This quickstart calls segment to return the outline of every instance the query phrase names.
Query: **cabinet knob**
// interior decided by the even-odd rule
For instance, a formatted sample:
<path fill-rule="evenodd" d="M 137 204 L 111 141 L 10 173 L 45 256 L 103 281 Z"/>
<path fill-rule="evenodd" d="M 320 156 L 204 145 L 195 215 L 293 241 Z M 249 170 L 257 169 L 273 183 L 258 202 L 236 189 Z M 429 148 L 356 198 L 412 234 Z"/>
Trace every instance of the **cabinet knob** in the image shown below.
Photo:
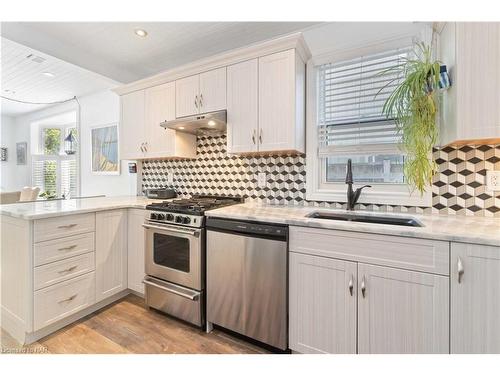
<path fill-rule="evenodd" d="M 254 128 L 253 132 L 252 137 L 253 144 L 256 144 L 256 138 L 255 140 L 256 132 Z"/>
<path fill-rule="evenodd" d="M 461 283 L 464 272 L 464 268 L 463 263 L 460 257 L 457 257 L 457 267 L 458 281 L 459 285 Z"/>
<path fill-rule="evenodd" d="M 203 96 L 204 95 L 200 94 L 199 104 L 200 108 L 203 107 Z"/>
<path fill-rule="evenodd" d="M 365 298 L 366 292 L 366 283 L 365 276 L 363 276 L 361 283 L 361 287 L 362 297 Z"/>
<path fill-rule="evenodd" d="M 354 284 L 353 275 L 351 275 L 348 285 L 349 292 L 352 297 L 353 295 L 353 288 Z"/>
<path fill-rule="evenodd" d="M 198 109 L 198 95 L 196 95 L 195 98 L 194 103 L 196 108 Z"/>
<path fill-rule="evenodd" d="M 259 138 L 260 144 L 262 144 L 263 134 L 263 132 L 262 128 L 260 129 Z"/>

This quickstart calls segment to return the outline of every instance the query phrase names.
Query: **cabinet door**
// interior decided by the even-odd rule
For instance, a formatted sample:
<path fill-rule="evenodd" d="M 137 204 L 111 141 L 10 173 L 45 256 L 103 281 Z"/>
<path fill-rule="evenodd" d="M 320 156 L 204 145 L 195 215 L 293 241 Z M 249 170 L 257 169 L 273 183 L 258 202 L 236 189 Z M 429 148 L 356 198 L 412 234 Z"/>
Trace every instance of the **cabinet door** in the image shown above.
<path fill-rule="evenodd" d="M 358 352 L 363 354 L 374 353 L 403 353 L 407 354 L 430 353 L 449 353 L 449 277 L 369 265 L 359 263 L 358 271 Z"/>
<path fill-rule="evenodd" d="M 290 348 L 301 353 L 356 353 L 356 286 L 357 268 L 356 263 L 296 253 L 290 253 L 290 280 L 289 301 L 290 305 L 289 322 Z"/>
<path fill-rule="evenodd" d="M 96 299 L 96 303 L 119 292 L 127 288 L 127 210 L 114 210 L 110 211 L 96 212 Z"/>
<path fill-rule="evenodd" d="M 253 59 L 238 64 L 232 65 L 227 68 L 227 152 L 231 153 L 248 152 L 254 152 L 258 150 L 257 142 L 258 120 L 258 59 Z"/>
<path fill-rule="evenodd" d="M 144 157 L 141 147 L 145 140 L 145 94 L 144 89 L 121 96 L 121 113 L 120 136 L 120 155 L 121 159 L 127 159 L 132 160 Z"/>
<path fill-rule="evenodd" d="M 295 54 L 294 50 L 289 50 L 277 53 L 259 58 L 259 151 L 273 151 L 295 149 L 295 127 Z"/>
<path fill-rule="evenodd" d="M 459 139 L 466 139 L 498 138 L 500 134 L 500 79 L 500 23 L 496 22 L 457 22 L 456 32 L 457 74 L 456 78 L 457 90 L 457 119 L 460 123 L 459 130 Z"/>
<path fill-rule="evenodd" d="M 146 154 L 149 158 L 173 156 L 175 149 L 175 131 L 170 129 L 166 129 L 160 126 L 161 122 L 175 120 L 175 81 L 147 89 L 145 93 L 146 123 Z"/>
<path fill-rule="evenodd" d="M 199 74 L 180 79 L 175 81 L 176 93 L 175 103 L 176 109 L 176 117 L 178 118 L 198 114 L 199 112 Z"/>
<path fill-rule="evenodd" d="M 500 353 L 500 247 L 486 246 L 457 243 L 452 243 L 451 260 L 451 353 Z M 461 273 L 459 282 L 459 272 Z"/>
<path fill-rule="evenodd" d="M 202 73 L 199 75 L 199 85 L 200 89 L 199 96 L 199 109 L 200 113 L 204 113 L 226 109 L 226 67 L 221 68 Z"/>
<path fill-rule="evenodd" d="M 145 275 L 145 240 L 144 229 L 142 225 L 147 214 L 145 210 L 141 209 L 128 209 L 128 241 L 127 248 L 128 270 L 128 288 L 139 293 L 144 293 L 144 286 L 142 282 Z"/>

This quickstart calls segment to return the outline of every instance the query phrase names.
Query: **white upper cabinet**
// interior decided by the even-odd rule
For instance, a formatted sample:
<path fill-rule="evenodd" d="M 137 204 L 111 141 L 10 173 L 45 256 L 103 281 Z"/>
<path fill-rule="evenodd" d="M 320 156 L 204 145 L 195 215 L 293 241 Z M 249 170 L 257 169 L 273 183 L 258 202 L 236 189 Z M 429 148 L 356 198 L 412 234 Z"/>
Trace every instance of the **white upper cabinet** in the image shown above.
<path fill-rule="evenodd" d="M 304 85 L 305 65 L 296 55 L 295 50 L 288 50 L 259 58 L 259 151 L 276 151 L 291 150 L 304 151 L 304 97 Z"/>
<path fill-rule="evenodd" d="M 200 74 L 199 83 L 200 87 L 199 100 L 199 109 L 200 113 L 206 113 L 226 109 L 226 67 L 205 72 Z"/>
<path fill-rule="evenodd" d="M 125 159 L 132 160 L 144 158 L 145 126 L 145 90 L 141 90 L 126 94 L 121 96 L 121 121 L 119 138 L 120 140 L 120 155 L 121 159 Z"/>
<path fill-rule="evenodd" d="M 180 79 L 175 81 L 176 93 L 176 116 L 177 118 L 194 115 L 199 113 L 199 74 Z"/>
<path fill-rule="evenodd" d="M 146 134 L 144 147 L 146 151 L 145 155 L 147 158 L 166 157 L 170 156 L 181 157 L 196 157 L 196 136 L 183 133 L 177 133 L 174 130 L 162 128 L 159 124 L 165 121 L 170 121 L 175 119 L 175 105 L 176 87 L 175 82 L 170 82 L 165 84 L 146 89 L 145 98 Z"/>
<path fill-rule="evenodd" d="M 490 23 L 459 22 L 459 23 L 446 23 L 440 35 L 440 61 L 448 66 L 453 86 L 444 93 L 441 120 L 441 144 L 445 145 L 459 141 L 470 140 L 494 141 L 500 137 L 500 23 Z"/>
<path fill-rule="evenodd" d="M 458 243 L 451 243 L 451 250 L 451 350 L 451 354 L 500 353 L 500 247 Z"/>
<path fill-rule="evenodd" d="M 177 118 L 226 109 L 226 67 L 217 69 L 176 80 L 175 84 L 176 88 L 176 116 Z"/>
<path fill-rule="evenodd" d="M 250 152 L 254 152 L 258 151 L 257 137 L 258 127 L 258 59 L 253 59 L 244 62 L 229 66 L 227 69 L 227 152 L 231 153 Z"/>

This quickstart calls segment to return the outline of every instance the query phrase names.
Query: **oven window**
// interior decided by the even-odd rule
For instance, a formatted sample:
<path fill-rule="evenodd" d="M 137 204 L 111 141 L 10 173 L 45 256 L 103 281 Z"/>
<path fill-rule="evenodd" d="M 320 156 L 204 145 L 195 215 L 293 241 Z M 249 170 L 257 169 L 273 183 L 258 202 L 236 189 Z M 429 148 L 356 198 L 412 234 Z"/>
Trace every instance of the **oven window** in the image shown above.
<path fill-rule="evenodd" d="M 189 239 L 157 233 L 154 233 L 154 263 L 158 265 L 188 273 L 190 269 L 190 260 L 189 258 L 190 248 Z"/>

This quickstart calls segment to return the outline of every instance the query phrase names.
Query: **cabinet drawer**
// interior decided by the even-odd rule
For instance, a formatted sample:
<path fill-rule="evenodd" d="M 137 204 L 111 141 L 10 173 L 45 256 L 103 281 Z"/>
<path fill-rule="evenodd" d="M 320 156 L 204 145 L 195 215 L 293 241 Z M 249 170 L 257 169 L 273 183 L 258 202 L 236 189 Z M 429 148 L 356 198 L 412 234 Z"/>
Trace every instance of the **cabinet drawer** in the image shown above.
<path fill-rule="evenodd" d="M 74 277 L 82 275 L 95 270 L 95 255 L 93 251 L 85 254 L 38 267 L 35 268 L 34 277 L 34 281 L 35 291 L 63 281 L 68 280 Z"/>
<path fill-rule="evenodd" d="M 91 305 L 95 302 L 95 271 L 82 276 L 57 284 L 35 292 L 34 297 L 34 329 L 38 330 L 75 313 Z"/>
<path fill-rule="evenodd" d="M 34 258 L 35 266 L 39 266 L 45 264 L 94 251 L 94 232 L 67 237 L 35 244 L 34 247 Z"/>
<path fill-rule="evenodd" d="M 393 236 L 323 229 L 298 227 L 290 227 L 289 235 L 290 239 L 289 251 L 360 262 L 371 264 L 382 265 L 399 268 L 433 273 L 445 275 L 449 275 L 449 243 L 445 241 L 439 241 Z"/>
<path fill-rule="evenodd" d="M 95 231 L 95 213 L 88 213 L 86 214 L 80 214 L 44 219 L 36 220 L 34 223 L 34 242 L 44 241 L 68 236 L 78 234 Z"/>

